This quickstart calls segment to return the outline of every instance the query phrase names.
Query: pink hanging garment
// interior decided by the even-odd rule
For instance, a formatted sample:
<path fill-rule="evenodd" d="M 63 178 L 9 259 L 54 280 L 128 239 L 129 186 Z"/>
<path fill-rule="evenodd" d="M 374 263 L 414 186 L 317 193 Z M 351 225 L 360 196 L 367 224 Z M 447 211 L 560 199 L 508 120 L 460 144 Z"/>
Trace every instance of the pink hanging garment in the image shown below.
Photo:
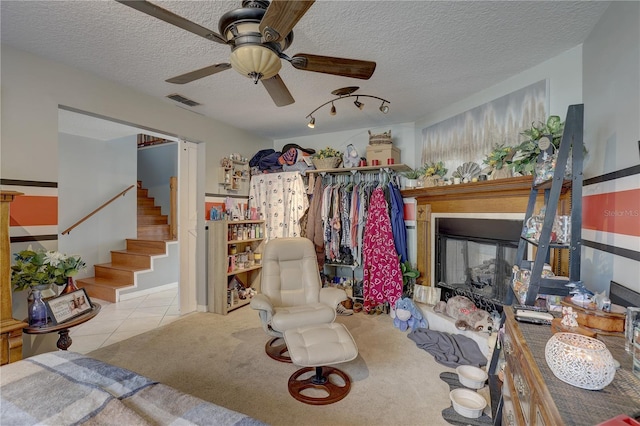
<path fill-rule="evenodd" d="M 390 220 L 386 201 L 382 188 L 377 188 L 373 191 L 370 201 L 363 242 L 363 288 L 364 308 L 366 312 L 378 305 L 388 301 L 393 307 L 397 299 L 401 298 L 403 284 L 399 261 L 395 248 Z"/>

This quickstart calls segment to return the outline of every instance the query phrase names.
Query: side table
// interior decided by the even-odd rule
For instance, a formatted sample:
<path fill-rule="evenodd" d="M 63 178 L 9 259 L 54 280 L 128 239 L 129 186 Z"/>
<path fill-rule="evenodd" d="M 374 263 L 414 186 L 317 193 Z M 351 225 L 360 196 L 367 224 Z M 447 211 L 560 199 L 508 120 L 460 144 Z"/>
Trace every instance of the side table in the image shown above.
<path fill-rule="evenodd" d="M 58 332 L 59 336 L 60 336 L 57 342 L 57 347 L 61 350 L 66 350 L 72 345 L 72 340 L 69 334 L 69 329 L 84 323 L 95 317 L 101 311 L 101 305 L 97 303 L 92 303 L 92 309 L 89 311 L 79 316 L 59 324 L 48 323 L 47 325 L 41 327 L 29 326 L 23 329 L 24 333 L 33 335 L 44 334 L 55 332 Z"/>

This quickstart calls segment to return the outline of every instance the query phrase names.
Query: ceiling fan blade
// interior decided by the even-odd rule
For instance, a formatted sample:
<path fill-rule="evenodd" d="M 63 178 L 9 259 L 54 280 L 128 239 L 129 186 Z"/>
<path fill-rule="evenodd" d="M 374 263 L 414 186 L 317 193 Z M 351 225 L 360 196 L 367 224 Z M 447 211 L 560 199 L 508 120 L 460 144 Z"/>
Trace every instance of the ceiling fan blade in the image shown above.
<path fill-rule="evenodd" d="M 295 55 L 291 58 L 291 62 L 294 67 L 301 70 L 311 71 L 361 79 L 369 79 L 375 70 L 376 66 L 376 62 L 341 58 L 315 55 L 301 53 Z"/>
<path fill-rule="evenodd" d="M 170 83 L 179 84 L 183 84 L 191 82 L 201 78 L 206 77 L 231 68 L 231 64 L 227 63 L 222 63 L 209 66 L 165 80 L 166 82 Z"/>
<path fill-rule="evenodd" d="M 259 28 L 265 42 L 277 42 L 284 38 L 291 32 L 293 28 L 315 1 L 316 0 L 293 0 L 289 1 L 285 0 L 272 0 L 267 9 L 260 23 Z"/>
<path fill-rule="evenodd" d="M 295 101 L 283 81 L 278 74 L 268 79 L 262 79 L 261 81 L 274 102 L 276 106 L 280 107 L 288 105 L 293 104 Z"/>
<path fill-rule="evenodd" d="M 227 44 L 227 40 L 225 38 L 211 30 L 210 30 L 171 12 L 156 5 L 144 0 L 115 0 L 132 8 L 166 22 L 205 38 L 222 44 Z"/>

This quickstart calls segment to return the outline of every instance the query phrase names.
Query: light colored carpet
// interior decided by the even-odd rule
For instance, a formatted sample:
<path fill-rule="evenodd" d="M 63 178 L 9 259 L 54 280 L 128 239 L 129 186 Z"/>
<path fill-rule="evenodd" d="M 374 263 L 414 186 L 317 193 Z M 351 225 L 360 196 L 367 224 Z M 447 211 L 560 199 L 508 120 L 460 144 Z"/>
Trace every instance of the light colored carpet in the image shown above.
<path fill-rule="evenodd" d="M 442 371 L 456 371 L 436 363 L 431 355 L 419 348 L 407 337 L 407 333 L 393 327 L 392 319 L 387 315 L 369 315 L 358 313 L 351 316 L 339 316 L 337 321 L 345 324 L 353 336 L 359 349 L 359 356 L 351 362 L 335 365 L 351 376 L 352 388 L 346 398 L 334 404 L 323 406 L 313 406 L 297 401 L 288 394 L 287 379 L 300 367 L 275 361 L 265 355 L 264 346 L 269 338 L 261 327 L 257 312 L 247 306 L 223 316 L 211 313 L 194 313 L 158 329 L 94 351 L 88 355 L 103 361 L 126 368 L 200 398 L 249 415 L 272 425 L 447 425 L 440 412 L 451 405 L 448 395 L 450 386 L 438 377 Z"/>

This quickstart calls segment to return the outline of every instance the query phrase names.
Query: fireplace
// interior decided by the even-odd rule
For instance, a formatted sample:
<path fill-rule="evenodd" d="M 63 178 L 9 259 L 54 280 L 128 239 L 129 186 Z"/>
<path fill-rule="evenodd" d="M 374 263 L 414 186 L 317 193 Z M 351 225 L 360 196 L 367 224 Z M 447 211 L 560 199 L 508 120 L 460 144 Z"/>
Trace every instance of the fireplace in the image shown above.
<path fill-rule="evenodd" d="M 442 218 L 489 219 L 494 220 L 504 219 L 522 222 L 529 203 L 533 176 L 521 176 L 509 178 L 474 182 L 463 184 L 401 190 L 404 198 L 415 198 L 416 208 L 417 265 L 421 275 L 419 281 L 425 285 L 437 285 L 436 274 L 436 248 L 435 219 Z M 561 258 L 551 264 L 555 275 L 566 275 L 563 271 L 568 269 L 568 261 Z M 543 191 L 540 191 L 536 199 L 534 211 L 538 211 L 545 203 Z M 519 240 L 520 225 L 516 225 L 518 235 L 504 239 L 515 243 Z M 571 194 L 563 189 L 560 199 L 569 202 Z M 483 243 L 482 236 L 474 235 Z M 483 226 L 473 227 L 482 231 Z M 493 238 L 493 234 L 483 236 Z M 498 295 L 490 297 L 499 299 Z"/>
<path fill-rule="evenodd" d="M 435 250 L 434 269 L 436 286 L 442 287 L 443 301 L 456 294 L 462 294 L 474 300 L 478 306 L 488 310 L 501 310 L 501 306 L 511 302 L 510 284 L 512 267 L 515 262 L 519 238 L 522 228 L 522 220 L 461 218 L 457 217 L 441 217 L 434 220 L 435 231 L 434 246 Z"/>

